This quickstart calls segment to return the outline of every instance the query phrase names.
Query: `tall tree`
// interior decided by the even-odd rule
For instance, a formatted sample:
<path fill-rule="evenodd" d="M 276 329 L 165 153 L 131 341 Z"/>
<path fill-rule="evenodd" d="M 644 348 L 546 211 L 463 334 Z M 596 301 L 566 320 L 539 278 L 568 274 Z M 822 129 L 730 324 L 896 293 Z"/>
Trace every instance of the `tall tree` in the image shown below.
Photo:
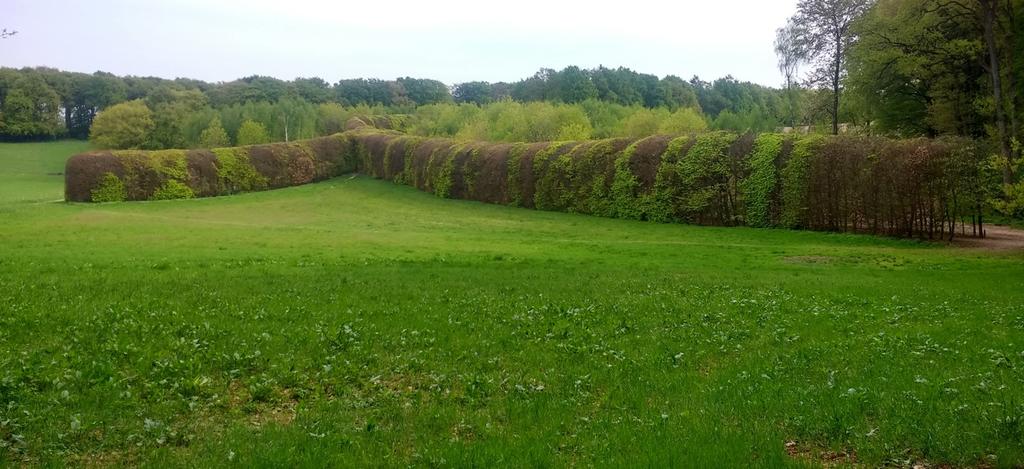
<path fill-rule="evenodd" d="M 786 108 L 784 119 L 785 125 L 795 126 L 798 114 L 797 103 L 799 96 L 799 85 L 797 79 L 799 73 L 800 57 L 798 42 L 799 33 L 793 24 L 777 30 L 774 46 L 778 59 L 778 67 L 784 78 L 784 92 L 786 100 Z"/>
<path fill-rule="evenodd" d="M 850 26 L 872 5 L 873 0 L 799 0 L 796 14 L 789 19 L 786 27 L 793 36 L 791 52 L 800 60 L 812 64 L 813 68 L 807 80 L 809 85 L 829 88 L 832 93 L 832 104 L 830 108 L 833 135 L 838 133 L 839 123 L 840 95 L 844 76 L 847 50 L 855 38 Z"/>

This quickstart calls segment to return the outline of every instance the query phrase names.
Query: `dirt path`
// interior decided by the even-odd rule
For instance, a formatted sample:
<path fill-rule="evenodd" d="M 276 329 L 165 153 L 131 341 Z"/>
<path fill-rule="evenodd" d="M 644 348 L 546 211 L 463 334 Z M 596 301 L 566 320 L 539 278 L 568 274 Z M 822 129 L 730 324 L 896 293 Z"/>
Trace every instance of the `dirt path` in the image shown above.
<path fill-rule="evenodd" d="M 985 225 L 986 238 L 956 237 L 951 244 L 959 247 L 998 251 L 1017 250 L 1024 250 L 1024 230 L 1012 228 L 1001 225 Z"/>

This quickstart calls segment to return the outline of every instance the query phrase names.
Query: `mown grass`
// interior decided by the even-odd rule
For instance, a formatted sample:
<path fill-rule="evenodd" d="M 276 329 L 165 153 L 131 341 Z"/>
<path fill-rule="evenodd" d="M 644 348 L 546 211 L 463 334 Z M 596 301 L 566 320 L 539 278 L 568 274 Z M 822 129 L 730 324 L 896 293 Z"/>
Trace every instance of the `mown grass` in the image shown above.
<path fill-rule="evenodd" d="M 959 250 L 909 241 L 804 232 L 650 224 L 444 200 L 407 188 L 357 176 L 301 187 L 222 198 L 113 204 L 3 203 L 0 213 L 0 463 L 188 466 L 319 465 L 547 466 L 552 465 L 770 467 L 856 462 L 868 466 L 919 462 L 1010 467 L 1024 463 L 1024 254 Z M 0 161 L 15 161 L 19 146 L 0 146 Z"/>
<path fill-rule="evenodd" d="M 28 202 L 45 201 L 49 202 L 63 200 L 64 164 L 68 156 L 86 151 L 92 147 L 85 141 L 67 140 L 65 141 L 38 143 L 0 143 L 0 202 Z"/>

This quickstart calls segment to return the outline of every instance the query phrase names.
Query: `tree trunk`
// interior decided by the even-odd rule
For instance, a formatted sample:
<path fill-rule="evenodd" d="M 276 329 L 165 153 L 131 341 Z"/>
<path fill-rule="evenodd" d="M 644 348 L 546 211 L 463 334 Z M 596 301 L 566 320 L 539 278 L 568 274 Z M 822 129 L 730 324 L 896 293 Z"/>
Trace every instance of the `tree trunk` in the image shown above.
<path fill-rule="evenodd" d="M 1000 153 L 1004 160 L 1003 171 L 1003 184 L 1013 184 L 1013 159 L 1004 108 L 999 52 L 995 37 L 997 0 L 978 0 L 982 8 L 982 17 L 984 36 L 989 58 L 989 70 L 991 77 L 995 110 L 995 118 L 1000 149 Z"/>
<path fill-rule="evenodd" d="M 842 49 L 842 35 L 838 32 L 835 37 L 836 45 L 836 49 L 833 66 L 833 79 L 832 86 L 833 90 L 832 135 L 838 135 L 838 122 L 840 83 L 842 59 L 843 50 Z"/>

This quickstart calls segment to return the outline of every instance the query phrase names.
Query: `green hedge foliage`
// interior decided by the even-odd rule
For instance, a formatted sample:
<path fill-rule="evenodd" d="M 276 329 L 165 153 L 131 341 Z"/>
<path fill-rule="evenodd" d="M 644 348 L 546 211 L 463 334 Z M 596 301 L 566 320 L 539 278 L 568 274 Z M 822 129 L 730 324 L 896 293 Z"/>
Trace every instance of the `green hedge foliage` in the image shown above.
<path fill-rule="evenodd" d="M 344 134 L 302 141 L 193 151 L 176 150 L 144 151 L 132 150 L 91 152 L 73 156 L 66 164 L 65 199 L 70 201 L 158 200 L 223 195 L 303 184 L 357 171 L 361 167 L 352 150 L 355 146 L 351 136 Z"/>
<path fill-rule="evenodd" d="M 211 150 L 142 152 L 138 151 L 100 152 L 77 155 L 67 162 L 67 199 L 73 201 L 145 200 L 228 194 L 301 184 L 357 171 L 446 197 L 540 209 L 651 221 L 863 232 L 914 237 L 950 237 L 962 221 L 976 215 L 984 189 L 978 153 L 970 142 L 946 140 L 893 140 L 865 137 L 782 136 L 710 132 L 691 135 L 531 143 L 486 143 L 409 136 L 399 131 L 401 116 L 350 119 L 344 133 L 312 140 Z"/>

